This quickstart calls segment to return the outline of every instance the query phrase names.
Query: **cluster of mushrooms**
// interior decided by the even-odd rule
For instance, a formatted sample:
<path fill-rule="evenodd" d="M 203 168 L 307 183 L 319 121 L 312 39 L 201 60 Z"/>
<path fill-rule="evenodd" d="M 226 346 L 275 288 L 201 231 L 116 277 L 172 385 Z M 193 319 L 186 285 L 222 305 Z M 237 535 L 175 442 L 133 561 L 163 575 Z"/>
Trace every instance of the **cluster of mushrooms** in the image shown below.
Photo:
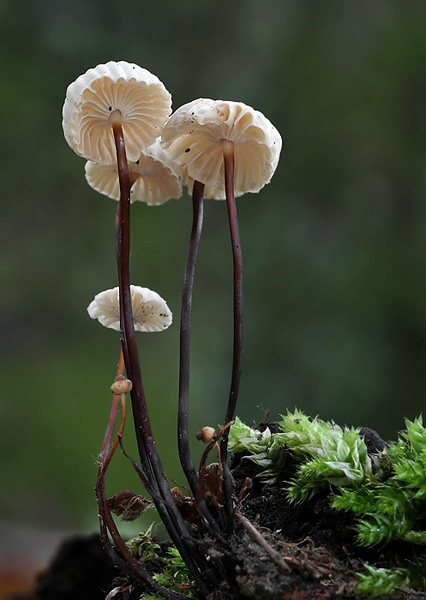
<path fill-rule="evenodd" d="M 242 259 L 235 198 L 247 192 L 258 192 L 271 178 L 277 166 L 282 144 L 280 134 L 262 113 L 240 102 L 199 99 L 184 105 L 171 114 L 171 95 L 157 77 L 136 64 L 111 61 L 88 70 L 68 87 L 63 108 L 63 128 L 66 141 L 77 154 L 87 160 L 85 169 L 87 182 L 97 191 L 118 201 L 116 220 L 116 250 L 119 286 L 96 295 L 88 309 L 89 315 L 105 326 L 121 331 L 120 353 L 116 377 L 112 386 L 113 398 L 110 416 L 100 456 L 96 492 L 103 545 L 115 564 L 133 580 L 165 598 L 178 600 L 187 597 L 184 593 L 172 591 L 159 584 L 134 557 L 120 535 L 111 512 L 138 515 L 148 503 L 139 496 L 125 492 L 111 500 L 105 496 L 105 474 L 118 444 L 127 457 L 122 440 L 126 411 L 125 394 L 130 392 L 139 461 L 129 457 L 169 534 L 187 566 L 199 594 L 205 598 L 223 579 L 233 586 L 231 562 L 209 556 L 202 538 L 206 534 L 226 548 L 226 532 L 231 529 L 235 510 L 232 478 L 227 461 L 227 441 L 237 401 L 241 370 L 242 344 Z M 178 414 L 178 447 L 181 464 L 191 492 L 185 503 L 191 506 L 191 519 L 186 519 L 181 507 L 183 496 L 180 491 L 169 487 L 153 437 L 139 363 L 135 331 L 149 332 L 165 330 L 172 322 L 172 314 L 166 303 L 156 292 L 130 283 L 129 253 L 130 247 L 130 204 L 139 201 L 155 206 L 182 195 L 182 184 L 192 193 L 193 215 L 182 295 Z M 199 437 L 207 443 L 200 467 L 196 470 L 190 452 L 188 426 L 190 347 L 192 294 L 198 248 L 202 231 L 204 198 L 226 199 L 233 256 L 234 314 L 233 362 L 229 397 L 222 431 L 205 428 Z M 207 455 L 215 447 L 219 462 L 206 466 Z M 114 437 L 119 412 L 120 424 Z"/>

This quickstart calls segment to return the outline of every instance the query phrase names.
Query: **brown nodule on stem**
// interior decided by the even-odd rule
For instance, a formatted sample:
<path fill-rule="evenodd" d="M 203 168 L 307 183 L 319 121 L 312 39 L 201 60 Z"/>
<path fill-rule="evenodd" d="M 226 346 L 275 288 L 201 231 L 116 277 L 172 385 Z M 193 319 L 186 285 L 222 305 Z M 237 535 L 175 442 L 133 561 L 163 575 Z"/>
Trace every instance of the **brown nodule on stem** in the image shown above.
<path fill-rule="evenodd" d="M 118 375 L 111 386 L 111 390 L 113 394 L 118 395 L 129 393 L 131 392 L 133 386 L 131 381 L 122 375 Z"/>
<path fill-rule="evenodd" d="M 201 441 L 205 443 L 209 443 L 215 437 L 216 433 L 215 429 L 211 427 L 207 426 L 205 426 L 196 434 L 196 438 Z"/>

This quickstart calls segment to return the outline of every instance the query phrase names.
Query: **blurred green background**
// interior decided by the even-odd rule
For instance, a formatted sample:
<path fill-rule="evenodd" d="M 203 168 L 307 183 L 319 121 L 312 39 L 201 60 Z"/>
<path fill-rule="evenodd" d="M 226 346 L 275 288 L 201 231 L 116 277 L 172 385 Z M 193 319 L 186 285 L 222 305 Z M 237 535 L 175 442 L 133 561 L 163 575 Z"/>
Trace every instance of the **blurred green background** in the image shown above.
<path fill-rule="evenodd" d="M 341 424 L 370 425 L 388 440 L 403 426 L 403 416 L 414 417 L 424 409 L 426 392 L 426 208 L 425 196 L 426 3 L 411 0 L 341 1 L 267 0 L 138 2 L 131 0 L 2 0 L 0 4 L 2 241 L 0 458 L 1 518 L 15 522 L 75 530 L 93 530 L 97 528 L 94 492 L 96 461 L 106 425 L 119 346 L 118 334 L 89 319 L 85 309 L 97 292 L 117 284 L 114 250 L 115 202 L 95 193 L 84 181 L 84 161 L 72 152 L 62 136 L 61 111 L 67 85 L 89 68 L 112 59 L 135 62 L 156 74 L 172 94 L 174 108 L 199 96 L 244 101 L 265 113 L 284 137 L 284 148 L 275 177 L 259 194 L 244 196 L 238 203 L 245 269 L 245 353 L 238 414 L 250 423 L 259 422 L 270 408 L 272 418 L 295 407 Z M 187 196 L 158 208 L 133 205 L 132 282 L 158 290 L 174 312 L 175 325 L 160 335 L 139 335 L 143 375 L 154 429 L 168 475 L 184 484 L 177 462 L 175 435 L 180 297 L 192 205 Z M 191 381 L 191 427 L 194 434 L 202 425 L 222 422 L 229 387 L 232 349 L 231 260 L 225 202 L 208 202 L 195 289 Z M 110 492 L 141 489 L 124 457 L 116 455 L 109 481 Z M 128 450 L 134 451 L 131 422 L 126 435 Z M 195 442 L 195 457 L 202 452 Z"/>

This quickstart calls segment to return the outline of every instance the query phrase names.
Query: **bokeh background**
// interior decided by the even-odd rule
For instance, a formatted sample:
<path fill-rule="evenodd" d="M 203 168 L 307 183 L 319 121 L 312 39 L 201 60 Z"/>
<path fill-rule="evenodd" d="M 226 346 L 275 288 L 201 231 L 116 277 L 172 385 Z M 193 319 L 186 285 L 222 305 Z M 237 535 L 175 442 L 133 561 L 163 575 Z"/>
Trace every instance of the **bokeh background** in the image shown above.
<path fill-rule="evenodd" d="M 254 424 L 270 409 L 272 419 L 293 407 L 347 425 L 370 425 L 387 440 L 424 409 L 426 392 L 426 229 L 425 175 L 426 85 L 426 5 L 423 1 L 269 0 L 135 2 L 131 0 L 4 0 L 0 1 L 1 126 L 1 297 L 0 514 L 7 532 L 21 530 L 24 545 L 32 530 L 91 531 L 97 527 L 93 489 L 97 459 L 109 411 L 110 391 L 119 349 L 118 336 L 89 319 L 85 309 L 96 293 L 117 284 L 114 256 L 114 201 L 95 193 L 84 181 L 84 160 L 72 153 L 62 136 L 61 111 L 67 85 L 90 67 L 113 59 L 135 62 L 155 73 L 172 93 L 174 108 L 197 97 L 241 100 L 264 112 L 284 137 L 284 148 L 274 180 L 258 194 L 244 196 L 238 203 L 245 268 L 245 352 L 238 415 Z M 177 391 L 179 307 L 192 201 L 187 196 L 157 208 L 133 205 L 132 282 L 158 290 L 174 311 L 175 325 L 160 335 L 143 335 L 139 338 L 143 375 L 154 429 L 168 475 L 183 484 L 176 457 L 175 420 Z M 232 345 L 231 260 L 225 202 L 208 202 L 195 288 L 191 388 L 191 427 L 194 434 L 202 425 L 222 422 L 229 387 Z M 110 492 L 140 487 L 124 458 L 118 455 L 110 475 Z M 127 426 L 127 446 L 132 451 L 132 425 Z"/>

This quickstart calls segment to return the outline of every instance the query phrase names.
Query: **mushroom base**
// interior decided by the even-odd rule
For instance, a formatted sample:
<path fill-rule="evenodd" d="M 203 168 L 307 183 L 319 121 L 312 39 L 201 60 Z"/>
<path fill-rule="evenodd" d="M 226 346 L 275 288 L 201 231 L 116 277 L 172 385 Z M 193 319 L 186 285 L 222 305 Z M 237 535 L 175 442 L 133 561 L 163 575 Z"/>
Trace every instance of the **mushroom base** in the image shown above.
<path fill-rule="evenodd" d="M 235 456 L 232 465 L 236 496 L 242 492 L 248 477 L 253 481 L 253 486 L 244 496 L 238 509 L 260 532 L 268 547 L 276 551 L 289 567 L 289 571 L 285 570 L 265 552 L 265 548 L 255 542 L 239 519 L 235 518 L 225 542 L 214 541 L 208 533 L 199 530 L 205 550 L 213 563 L 227 565 L 230 581 L 221 583 L 209 596 L 207 600 L 321 600 L 347 598 L 361 600 L 367 596 L 355 592 L 359 579 L 355 573 L 365 571 L 365 563 L 380 568 L 395 569 L 408 559 L 419 571 L 419 579 L 425 578 L 426 550 L 419 547 L 415 551 L 407 545 L 394 543 L 383 548 L 367 549 L 356 546 L 352 515 L 331 508 L 327 490 L 300 505 L 289 504 L 284 492 L 257 479 L 258 466 L 240 456 Z M 13 600 L 65 600 L 77 597 L 81 600 L 105 599 L 109 591 L 114 590 L 114 600 L 139 600 L 145 592 L 150 599 L 149 592 L 120 576 L 99 549 L 98 541 L 90 537 L 84 543 L 77 537 L 74 543 L 67 541 L 48 570 L 40 576 L 32 594 Z M 404 588 L 402 592 L 398 590 L 380 597 L 385 600 L 408 599 L 426 599 L 425 591 Z M 159 542 L 158 551 L 163 559 L 171 545 L 168 541 Z M 183 585 L 179 592 L 187 595 L 188 589 Z M 374 433 L 373 438 L 377 441 L 378 435 Z"/>

